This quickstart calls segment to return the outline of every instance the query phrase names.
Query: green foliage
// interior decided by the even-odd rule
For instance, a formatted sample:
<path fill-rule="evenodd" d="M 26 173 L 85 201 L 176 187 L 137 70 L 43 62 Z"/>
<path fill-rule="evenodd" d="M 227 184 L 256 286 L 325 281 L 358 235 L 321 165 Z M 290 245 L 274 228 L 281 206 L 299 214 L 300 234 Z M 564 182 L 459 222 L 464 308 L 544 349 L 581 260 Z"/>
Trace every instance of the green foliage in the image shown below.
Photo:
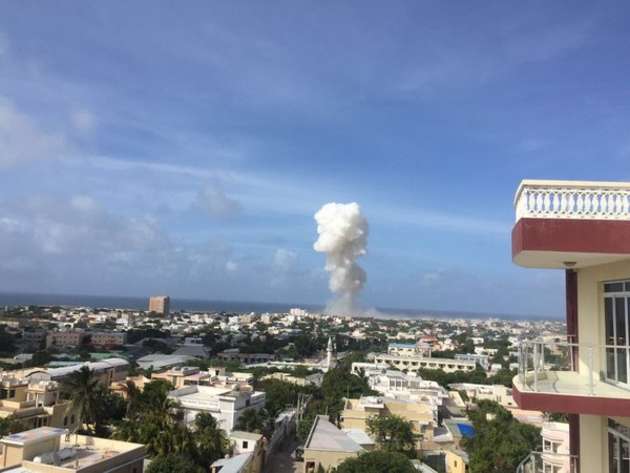
<path fill-rule="evenodd" d="M 269 425 L 270 421 L 268 413 L 264 409 L 258 410 L 250 408 L 242 412 L 235 426 L 235 430 L 257 433 L 270 433 Z"/>
<path fill-rule="evenodd" d="M 179 455 L 194 459 L 195 463 L 205 471 L 209 469 L 210 464 L 227 453 L 230 448 L 225 434 L 218 426 L 215 419 L 209 414 L 203 413 L 198 415 L 195 421 L 194 432 L 181 422 L 181 413 L 174 402 L 168 398 L 168 393 L 171 387 L 169 383 L 157 380 L 146 384 L 142 393 L 132 385 L 128 385 L 127 393 L 128 399 L 126 419 L 118 424 L 115 434 L 116 438 L 123 440 L 145 444 L 149 456 L 175 456 Z"/>
<path fill-rule="evenodd" d="M 450 372 L 448 373 L 441 370 L 423 369 L 419 369 L 419 375 L 424 379 L 438 382 L 442 387 L 448 387 L 448 384 L 457 383 L 465 383 L 488 384 L 488 379 L 484 370 L 478 366 L 472 371 L 468 372 L 460 371 Z"/>
<path fill-rule="evenodd" d="M 143 347 L 147 348 L 153 351 L 153 352 L 157 352 L 165 354 L 171 354 L 174 350 L 166 343 L 159 340 L 153 339 L 149 339 L 142 342 Z"/>
<path fill-rule="evenodd" d="M 373 416 L 368 419 L 367 424 L 368 431 L 375 440 L 379 448 L 388 452 L 393 452 L 402 453 L 410 457 L 414 455 L 415 451 L 415 438 L 412 423 L 396 415 L 389 415 L 385 416 Z"/>
<path fill-rule="evenodd" d="M 30 429 L 31 427 L 22 421 L 12 416 L 4 418 L 0 418 L 0 437 L 3 437 L 7 435 L 24 431 Z"/>
<path fill-rule="evenodd" d="M 156 329 L 152 328 L 138 328 L 134 329 L 127 330 L 127 342 L 131 344 L 135 343 L 145 338 L 166 338 L 170 336 L 170 332 Z"/>
<path fill-rule="evenodd" d="M 153 459 L 147 468 L 145 473 L 203 473 L 204 470 L 196 464 L 190 459 L 181 455 L 159 455 Z"/>
<path fill-rule="evenodd" d="M 328 414 L 331 419 L 336 422 L 343 408 L 343 398 L 357 398 L 366 395 L 374 395 L 376 393 L 370 389 L 366 379 L 362 378 L 351 373 L 349 367 L 350 363 L 344 361 L 340 365 L 326 373 L 323 380 L 321 388 L 321 395 Z"/>
<path fill-rule="evenodd" d="M 16 352 L 14 341 L 15 343 L 15 336 L 7 332 L 5 325 L 0 325 L 0 355 L 5 356 L 13 356 Z"/>
<path fill-rule="evenodd" d="M 102 419 L 100 415 L 102 411 L 101 397 L 102 393 L 98 380 L 87 366 L 83 366 L 80 370 L 71 373 L 66 377 L 61 386 L 61 390 L 64 397 L 70 399 L 73 409 L 77 412 L 80 425 L 90 430 L 94 426 L 94 431 L 98 430 Z"/>
<path fill-rule="evenodd" d="M 540 438 L 540 428 L 520 423 L 506 410 L 496 403 L 486 400 L 478 402 L 478 410 L 469 412 L 469 416 L 477 433 L 472 439 L 465 439 L 461 442 L 469 455 L 471 473 L 513 473 L 522 459 L 539 446 Z"/>
<path fill-rule="evenodd" d="M 355 458 L 349 458 L 342 462 L 337 468 L 336 473 L 413 473 L 416 471 L 408 458 L 404 455 L 399 453 L 378 450 L 370 452 L 364 453 Z"/>
<path fill-rule="evenodd" d="M 309 387 L 298 386 L 294 384 L 279 380 L 270 379 L 262 381 L 257 385 L 257 389 L 265 392 L 265 407 L 271 418 L 275 419 L 277 415 L 288 407 L 296 406 L 299 393 L 311 393 L 313 390 Z"/>

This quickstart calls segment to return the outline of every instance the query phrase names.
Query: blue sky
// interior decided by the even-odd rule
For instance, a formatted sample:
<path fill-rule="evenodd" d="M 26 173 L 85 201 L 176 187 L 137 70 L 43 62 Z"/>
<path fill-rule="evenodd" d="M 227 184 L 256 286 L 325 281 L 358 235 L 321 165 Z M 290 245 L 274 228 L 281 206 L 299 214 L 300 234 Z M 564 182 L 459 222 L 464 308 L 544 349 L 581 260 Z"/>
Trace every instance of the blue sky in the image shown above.
<path fill-rule="evenodd" d="M 628 180 L 630 103 L 627 4 L 581 2 L 495 2 L 494 6 L 459 2 L 41 2 L 5 2 L 0 8 L 0 282 L 4 291 L 137 295 L 166 292 L 175 297 L 325 304 L 330 299 L 322 255 L 311 250 L 317 235 L 313 215 L 325 202 L 359 202 L 370 224 L 369 253 L 361 260 L 369 278 L 361 302 L 368 306 L 562 315 L 563 273 L 520 269 L 511 264 L 510 247 L 514 192 L 521 178 Z"/>

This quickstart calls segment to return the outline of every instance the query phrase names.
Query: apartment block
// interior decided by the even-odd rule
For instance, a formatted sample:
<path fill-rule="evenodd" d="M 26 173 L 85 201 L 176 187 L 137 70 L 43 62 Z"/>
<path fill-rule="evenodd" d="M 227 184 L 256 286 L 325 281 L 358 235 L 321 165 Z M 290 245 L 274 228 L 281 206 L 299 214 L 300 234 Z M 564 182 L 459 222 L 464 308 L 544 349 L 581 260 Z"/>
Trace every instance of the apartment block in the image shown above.
<path fill-rule="evenodd" d="M 153 312 L 167 317 L 170 315 L 170 296 L 151 296 L 149 299 L 149 303 L 148 308 L 149 312 Z"/>
<path fill-rule="evenodd" d="M 418 449 L 423 441 L 431 441 L 433 437 L 433 429 L 438 424 L 434 416 L 435 412 L 431 405 L 415 401 L 395 399 L 376 396 L 365 396 L 358 399 L 346 399 L 340 420 L 341 428 L 345 430 L 353 429 L 368 432 L 367 420 L 374 416 L 396 415 L 412 423 L 414 433 L 418 436 Z"/>
<path fill-rule="evenodd" d="M 474 371 L 476 366 L 474 361 L 459 360 L 443 358 L 427 357 L 418 354 L 414 355 L 400 355 L 376 354 L 373 361 L 378 365 L 388 365 L 405 372 L 417 372 L 421 369 L 440 369 L 446 372 L 463 371 Z"/>
<path fill-rule="evenodd" d="M 549 460 L 552 455 L 561 461 L 550 462 L 547 471 L 555 472 L 553 465 L 569 464 L 571 472 L 592 473 L 618 473 L 630 471 L 630 183 L 524 180 L 518 187 L 515 198 L 516 222 L 512 231 L 512 255 L 514 263 L 522 267 L 564 270 L 565 279 L 567 340 L 557 341 L 534 338 L 521 344 L 519 373 L 513 380 L 513 398 L 522 409 L 568 414 L 570 447 L 569 455 L 558 452 L 544 452 Z M 536 465 L 538 455 L 532 454 L 518 468 L 525 473 Z"/>
<path fill-rule="evenodd" d="M 73 347 L 78 347 L 90 344 L 90 333 L 80 330 L 63 330 L 65 331 L 49 332 L 46 337 L 46 348 L 56 347 L 60 348 Z"/>
<path fill-rule="evenodd" d="M 15 377 L 9 373 L 0 375 L 0 418 L 12 418 L 18 420 L 28 428 L 47 426 L 72 429 L 78 425 L 78 418 L 69 401 L 60 400 L 58 383 L 51 381 L 32 381 L 23 377 Z"/>
<path fill-rule="evenodd" d="M 191 385 L 169 392 L 169 398 L 177 402 L 184 415 L 184 422 L 191 425 L 199 413 L 209 413 L 217 420 L 218 426 L 227 432 L 233 431 L 240 416 L 246 410 L 251 408 L 259 410 L 265 406 L 265 393 L 253 390 L 250 386 L 241 386 L 237 389 L 233 386 L 211 386 Z"/>

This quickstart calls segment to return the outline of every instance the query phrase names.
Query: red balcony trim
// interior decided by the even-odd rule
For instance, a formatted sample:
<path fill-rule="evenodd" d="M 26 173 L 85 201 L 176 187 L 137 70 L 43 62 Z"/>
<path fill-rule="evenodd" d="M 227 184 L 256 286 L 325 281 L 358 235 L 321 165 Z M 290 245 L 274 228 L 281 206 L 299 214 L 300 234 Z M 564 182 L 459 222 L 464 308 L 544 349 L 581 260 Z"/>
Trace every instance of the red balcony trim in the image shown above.
<path fill-rule="evenodd" d="M 630 221 L 610 220 L 564 219 L 526 218 L 521 218 L 514 226 L 512 232 L 512 257 L 524 251 L 546 251 L 611 254 L 630 254 Z"/>
<path fill-rule="evenodd" d="M 630 399 L 611 398 L 607 398 L 591 396 L 582 396 L 542 393 L 538 392 L 520 392 L 514 385 L 512 395 L 519 408 L 526 410 L 532 410 L 555 413 L 579 414 L 605 416 L 613 416 L 630 417 Z"/>

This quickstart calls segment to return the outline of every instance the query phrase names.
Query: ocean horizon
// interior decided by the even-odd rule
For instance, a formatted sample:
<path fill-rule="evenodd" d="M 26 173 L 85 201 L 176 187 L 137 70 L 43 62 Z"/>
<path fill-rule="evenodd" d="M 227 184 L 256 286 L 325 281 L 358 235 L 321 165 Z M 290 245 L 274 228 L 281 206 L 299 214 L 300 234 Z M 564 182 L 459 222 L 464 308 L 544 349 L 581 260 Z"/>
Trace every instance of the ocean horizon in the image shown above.
<path fill-rule="evenodd" d="M 148 306 L 148 297 L 70 294 L 50 294 L 34 293 L 0 292 L 0 306 L 19 306 L 26 305 L 107 308 L 146 310 Z M 244 313 L 287 312 L 291 308 L 297 307 L 312 311 L 324 311 L 325 305 L 294 303 L 282 303 L 251 301 L 233 301 L 178 298 L 171 297 L 171 311 Z M 387 318 L 437 318 L 444 319 L 453 318 L 482 319 L 495 318 L 509 320 L 558 320 L 562 317 L 545 316 L 537 314 L 508 314 L 442 310 L 436 309 L 407 309 L 378 307 L 364 309 L 357 315 L 366 317 Z"/>

